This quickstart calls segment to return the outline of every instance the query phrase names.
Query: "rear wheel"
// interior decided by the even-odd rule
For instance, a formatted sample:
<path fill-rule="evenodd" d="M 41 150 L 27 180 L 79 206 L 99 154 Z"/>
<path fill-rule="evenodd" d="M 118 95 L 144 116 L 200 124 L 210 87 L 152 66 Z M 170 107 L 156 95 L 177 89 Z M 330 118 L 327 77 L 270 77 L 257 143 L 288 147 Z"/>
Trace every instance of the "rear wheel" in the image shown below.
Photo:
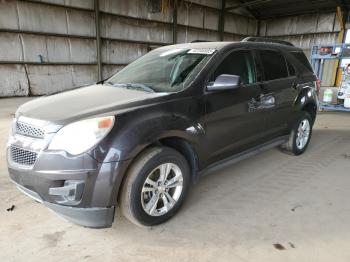
<path fill-rule="evenodd" d="M 303 112 L 302 116 L 299 119 L 295 124 L 290 134 L 288 142 L 286 142 L 283 146 L 282 144 L 282 148 L 295 155 L 299 155 L 305 152 L 306 149 L 310 141 L 312 133 L 313 121 L 311 115 L 307 112 Z"/>
<path fill-rule="evenodd" d="M 123 215 L 135 224 L 150 226 L 159 224 L 164 222 L 170 218 L 177 212 L 184 200 L 188 190 L 190 179 L 190 173 L 187 161 L 178 151 L 165 147 L 155 147 L 146 150 L 138 157 L 132 165 L 128 173 L 121 193 L 120 204 Z"/>

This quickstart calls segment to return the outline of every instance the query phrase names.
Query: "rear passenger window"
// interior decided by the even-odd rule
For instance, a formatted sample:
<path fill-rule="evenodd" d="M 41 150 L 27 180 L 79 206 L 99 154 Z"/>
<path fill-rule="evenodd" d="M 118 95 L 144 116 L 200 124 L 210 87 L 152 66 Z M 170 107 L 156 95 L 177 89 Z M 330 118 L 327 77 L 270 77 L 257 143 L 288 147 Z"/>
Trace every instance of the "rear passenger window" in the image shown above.
<path fill-rule="evenodd" d="M 288 77 L 288 72 L 285 59 L 283 55 L 278 52 L 270 50 L 264 50 L 259 52 L 263 69 L 265 82 L 266 81 L 283 78 Z"/>
<path fill-rule="evenodd" d="M 256 82 L 255 66 L 253 58 L 251 51 L 245 50 L 241 50 L 239 51 L 235 51 L 228 55 L 218 67 L 211 78 L 211 81 L 214 81 L 219 75 L 224 74 L 236 75 L 240 76 L 241 82 L 243 84 L 251 84 Z"/>

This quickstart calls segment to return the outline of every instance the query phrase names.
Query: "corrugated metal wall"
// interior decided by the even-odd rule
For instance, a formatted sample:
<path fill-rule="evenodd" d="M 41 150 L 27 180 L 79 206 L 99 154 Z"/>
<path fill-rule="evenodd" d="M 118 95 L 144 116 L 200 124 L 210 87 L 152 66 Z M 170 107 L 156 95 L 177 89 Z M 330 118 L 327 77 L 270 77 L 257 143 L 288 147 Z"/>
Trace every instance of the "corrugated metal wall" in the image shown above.
<path fill-rule="evenodd" d="M 302 48 L 309 59 L 310 57 L 311 47 L 315 44 L 325 44 L 336 43 L 340 29 L 337 17 L 335 13 L 323 13 L 325 14 L 303 15 L 274 19 L 262 20 L 260 23 L 260 36 L 272 37 L 292 42 L 294 45 Z M 336 61 L 327 61 L 324 65 L 324 72 L 322 82 L 322 86 L 330 86 L 334 85 L 333 69 Z"/>
<path fill-rule="evenodd" d="M 326 43 L 333 43 L 336 41 L 340 28 L 335 13 L 327 13 L 325 14 L 303 15 L 297 16 L 274 19 L 262 20 L 260 24 L 260 35 L 263 36 L 273 37 L 292 42 L 294 45 L 299 46 L 307 52 L 313 44 Z"/>
<path fill-rule="evenodd" d="M 43 4 L 44 1 L 6 1 L 0 0 L 0 96 L 8 96 L 41 95 L 55 92 L 97 80 L 96 59 L 96 49 L 95 40 L 96 34 L 92 1 L 76 0 L 46 1 L 54 5 Z"/>
<path fill-rule="evenodd" d="M 95 0 L 0 0 L 0 96 L 19 96 L 48 94 L 85 84 L 91 83 L 98 80 L 98 55 L 95 16 Z M 99 7 L 101 47 L 101 69 L 103 78 L 118 70 L 147 52 L 151 49 L 159 46 L 196 40 L 220 40 L 221 36 L 227 41 L 237 41 L 249 35 L 257 35 L 277 38 L 289 41 L 303 48 L 309 57 L 311 45 L 315 43 L 332 43 L 336 41 L 339 30 L 339 26 L 335 13 L 295 16 L 261 21 L 258 29 L 258 22 L 244 9 L 237 9 L 225 15 L 224 31 L 222 35 L 219 30 L 221 1 L 213 0 L 181 0 L 177 11 L 176 42 L 174 37 L 173 11 L 169 1 L 162 1 L 169 3 L 162 8 L 162 12 L 153 13 L 148 10 L 149 0 L 99 0 Z M 324 84 L 331 84 L 332 74 L 325 74 Z M 327 63 L 324 71 L 331 72 L 334 65 Z M 226 0 L 228 6 L 240 2 L 237 0 Z"/>
<path fill-rule="evenodd" d="M 0 96 L 20 96 L 49 94 L 76 86 L 93 82 L 98 80 L 98 54 L 96 46 L 96 32 L 94 0 L 0 0 L 0 80 Z M 99 6 L 102 68 L 102 76 L 106 77 L 147 52 L 152 48 L 173 43 L 173 28 L 172 7 L 168 4 L 161 13 L 150 13 L 148 8 L 149 0 L 99 0 Z M 212 0 L 193 0 L 191 1 L 182 1 L 178 8 L 177 43 L 188 42 L 195 40 L 219 40 L 220 1 Z M 235 10 L 235 12 L 227 13 L 223 39 L 233 41 L 239 40 L 248 35 L 255 35 L 257 31 L 257 21 L 244 10 Z M 237 3 L 237 1 L 231 0 L 227 4 Z"/>

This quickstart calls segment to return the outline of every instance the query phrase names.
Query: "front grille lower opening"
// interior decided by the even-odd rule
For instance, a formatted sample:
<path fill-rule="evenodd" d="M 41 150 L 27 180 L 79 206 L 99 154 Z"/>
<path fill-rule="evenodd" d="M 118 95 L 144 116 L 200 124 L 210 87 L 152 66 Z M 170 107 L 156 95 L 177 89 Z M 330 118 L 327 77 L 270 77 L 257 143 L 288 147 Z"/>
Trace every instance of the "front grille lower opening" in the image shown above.
<path fill-rule="evenodd" d="M 33 166 L 37 158 L 37 155 L 39 155 L 35 152 L 23 149 L 13 146 L 11 146 L 10 151 L 11 156 L 11 160 L 15 163 L 22 165 L 31 166 Z"/>

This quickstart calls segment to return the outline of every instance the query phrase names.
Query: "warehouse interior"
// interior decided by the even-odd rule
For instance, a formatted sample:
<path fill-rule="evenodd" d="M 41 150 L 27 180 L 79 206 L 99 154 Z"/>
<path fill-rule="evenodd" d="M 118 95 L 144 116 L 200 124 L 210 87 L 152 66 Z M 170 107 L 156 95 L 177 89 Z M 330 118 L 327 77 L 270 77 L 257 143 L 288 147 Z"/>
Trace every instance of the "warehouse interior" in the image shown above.
<path fill-rule="evenodd" d="M 169 44 L 190 42 L 196 40 L 219 41 L 239 41 L 248 36 L 256 36 L 276 38 L 289 41 L 298 47 L 302 48 L 309 58 L 312 45 L 319 44 L 342 43 L 345 38 L 346 25 L 348 9 L 345 1 L 330 0 L 324 1 L 244 1 L 240 2 L 234 1 L 199 0 L 193 1 L 141 1 L 137 0 L 127 1 L 94 0 L 77 1 L 29 1 L 1 1 L 0 18 L 1 25 L 0 32 L 0 77 L 6 81 L 1 82 L 0 97 L 45 95 L 81 85 L 104 79 L 154 48 Z M 336 79 L 336 61 L 327 61 L 321 85 L 334 86 Z"/>
<path fill-rule="evenodd" d="M 0 196 L 3 200 L 0 204 L 0 261 L 15 261 L 185 261 L 350 261 L 349 243 L 350 211 L 346 204 L 349 197 L 350 138 L 350 86 L 346 92 L 348 81 L 347 66 L 350 62 L 350 53 L 341 56 L 350 43 L 350 0 L 92 0 L 0 0 Z M 116 221 L 111 228 L 94 230 L 77 226 L 55 216 L 44 207 L 25 196 L 14 187 L 8 176 L 5 151 L 13 117 L 19 106 L 36 98 L 95 83 L 107 78 L 150 51 L 163 46 L 196 41 L 223 41 L 236 42 L 251 36 L 287 41 L 302 49 L 310 62 L 317 57 L 318 67 L 311 63 L 320 81 L 319 99 L 320 107 L 309 150 L 301 157 L 282 155 L 279 149 L 273 149 L 233 165 L 226 165 L 205 176 L 193 187 L 183 208 L 175 218 L 159 226 L 145 228 L 133 226 L 117 212 Z M 345 98 L 338 99 L 342 86 Z"/>

